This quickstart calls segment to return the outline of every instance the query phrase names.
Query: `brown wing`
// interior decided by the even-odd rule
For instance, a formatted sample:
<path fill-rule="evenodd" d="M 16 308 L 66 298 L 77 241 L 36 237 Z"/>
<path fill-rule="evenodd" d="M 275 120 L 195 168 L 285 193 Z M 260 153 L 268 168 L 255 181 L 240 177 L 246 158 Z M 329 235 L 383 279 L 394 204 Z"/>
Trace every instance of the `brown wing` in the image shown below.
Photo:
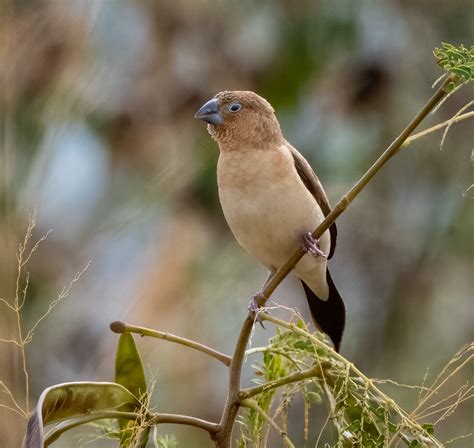
<path fill-rule="evenodd" d="M 330 213 L 331 209 L 327 196 L 318 178 L 309 164 L 303 156 L 294 148 L 290 145 L 288 145 L 293 156 L 295 167 L 301 179 L 306 187 L 315 198 L 325 217 Z M 328 260 L 333 256 L 336 247 L 337 231 L 336 225 L 334 222 L 329 229 L 330 233 L 331 245 Z"/>

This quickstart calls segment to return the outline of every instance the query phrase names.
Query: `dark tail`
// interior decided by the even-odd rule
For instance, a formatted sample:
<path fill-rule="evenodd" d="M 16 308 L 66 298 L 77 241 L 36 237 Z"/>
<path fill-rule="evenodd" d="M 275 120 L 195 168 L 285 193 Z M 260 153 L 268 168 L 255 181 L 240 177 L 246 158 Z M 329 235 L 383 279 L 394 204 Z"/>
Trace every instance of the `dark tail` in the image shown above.
<path fill-rule="evenodd" d="M 310 288 L 302 281 L 313 320 L 315 324 L 318 328 L 329 336 L 333 343 L 337 352 L 339 352 L 343 333 L 344 332 L 346 311 L 344 303 L 335 286 L 331 277 L 328 268 L 326 271 L 326 277 L 329 288 L 329 297 L 327 301 L 320 300 Z"/>

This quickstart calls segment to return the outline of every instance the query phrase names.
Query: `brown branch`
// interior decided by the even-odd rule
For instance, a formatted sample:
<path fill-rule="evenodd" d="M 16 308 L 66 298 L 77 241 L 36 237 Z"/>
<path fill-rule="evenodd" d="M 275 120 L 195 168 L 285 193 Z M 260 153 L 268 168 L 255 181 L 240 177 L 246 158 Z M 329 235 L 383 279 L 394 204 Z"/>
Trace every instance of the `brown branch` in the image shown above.
<path fill-rule="evenodd" d="M 93 412 L 83 417 L 73 420 L 69 420 L 57 426 L 47 434 L 44 443 L 44 447 L 46 448 L 54 442 L 65 432 L 76 427 L 95 421 L 103 419 L 110 419 L 117 418 L 131 420 L 135 420 L 139 415 L 132 412 L 108 411 L 101 411 L 99 412 Z"/>
<path fill-rule="evenodd" d="M 153 425 L 158 424 L 178 424 L 196 427 L 204 430 L 208 432 L 212 437 L 221 427 L 216 423 L 210 422 L 202 419 L 184 415 L 159 413 L 160 414 L 155 414 L 149 423 Z"/>
<path fill-rule="evenodd" d="M 241 390 L 238 397 L 242 400 L 247 399 L 266 391 L 277 388 L 281 386 L 305 380 L 306 379 L 317 377 L 322 379 L 323 375 L 321 368 L 323 366 L 318 365 L 308 369 L 288 375 L 284 377 L 277 380 L 270 381 L 266 383 L 253 387 Z"/>
<path fill-rule="evenodd" d="M 462 121 L 466 119 L 473 118 L 474 116 L 474 111 L 470 112 L 456 116 L 446 121 L 433 126 L 432 127 L 413 135 L 406 139 L 406 140 L 400 148 L 403 149 L 409 145 L 414 141 L 425 136 L 442 129 L 453 125 Z"/>
<path fill-rule="evenodd" d="M 449 76 L 441 86 L 428 101 L 425 105 L 401 133 L 351 189 L 347 194 L 343 196 L 332 210 L 312 234 L 317 239 L 326 231 L 354 200 L 373 178 L 383 167 L 400 149 L 404 143 L 417 127 L 436 106 L 448 93 L 445 88 L 453 80 Z M 246 349 L 250 336 L 254 320 L 254 314 L 249 312 L 241 328 L 230 366 L 230 377 L 227 398 L 220 424 L 221 428 L 216 435 L 216 448 L 229 448 L 231 443 L 232 431 L 241 402 L 239 396 L 242 367 Z M 268 299 L 278 286 L 303 256 L 306 252 L 300 247 L 289 259 L 265 284 L 261 292 L 265 300 L 258 304 L 263 307 Z"/>
<path fill-rule="evenodd" d="M 110 324 L 110 327 L 113 332 L 121 334 L 126 332 L 140 334 L 138 335 L 152 337 L 183 345 L 208 355 L 218 360 L 228 367 L 231 363 L 231 357 L 204 345 L 194 341 L 178 336 L 169 333 L 132 325 L 119 321 L 115 321 Z"/>
<path fill-rule="evenodd" d="M 103 419 L 120 419 L 135 420 L 139 418 L 141 414 L 132 412 L 108 411 L 102 411 L 98 412 L 93 412 L 83 417 L 61 424 L 52 430 L 46 437 L 44 446 L 47 447 L 61 436 L 66 431 L 84 424 Z M 146 426 L 152 426 L 162 424 L 178 424 L 196 427 L 205 430 L 212 438 L 219 428 L 219 424 L 189 416 L 174 414 L 157 413 L 146 416 Z"/>

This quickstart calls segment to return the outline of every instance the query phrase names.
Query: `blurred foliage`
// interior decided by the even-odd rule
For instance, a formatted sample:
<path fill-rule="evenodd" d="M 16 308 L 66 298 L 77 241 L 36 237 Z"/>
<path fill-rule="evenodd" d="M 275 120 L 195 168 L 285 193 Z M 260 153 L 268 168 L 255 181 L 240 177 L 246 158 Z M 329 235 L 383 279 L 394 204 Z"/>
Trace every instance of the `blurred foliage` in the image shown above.
<path fill-rule="evenodd" d="M 90 0 L 73 3 L 59 0 L 1 0 L 0 9 L 0 298 L 15 297 L 16 252 L 29 212 L 38 208 L 38 236 L 54 229 L 41 251 L 30 260 L 29 300 L 24 309 L 27 329 L 60 289 L 91 259 L 93 263 L 70 297 L 59 306 L 29 346 L 32 401 L 50 384 L 83 379 L 108 380 L 116 342 L 107 332 L 109 322 L 120 319 L 182 334 L 230 352 L 248 301 L 266 275 L 237 245 L 226 227 L 217 199 L 215 173 L 217 150 L 202 125 L 191 119 L 201 104 L 222 89 L 253 89 L 273 103 L 287 139 L 304 153 L 319 174 L 332 203 L 346 191 L 431 94 L 429 87 L 440 74 L 431 51 L 443 41 L 469 49 L 473 38 L 470 0 L 372 1 L 327 0 L 313 1 L 246 1 Z M 340 220 L 338 249 L 332 262 L 332 272 L 349 310 L 343 353 L 372 377 L 389 377 L 401 383 L 419 384 L 428 368 L 436 372 L 455 349 L 472 338 L 472 300 L 473 230 L 471 163 L 472 122 L 455 124 L 439 153 L 440 136 L 426 137 L 398 155 Z M 215 420 L 222 406 L 226 372 L 201 359 L 169 347 L 143 344 L 144 359 L 152 365 L 163 359 L 174 359 L 159 371 L 160 381 L 171 385 L 158 391 L 162 410 L 181 411 Z M 24 392 L 18 373 L 21 367 L 15 347 L 1 343 L 0 348 L 0 377 L 18 397 Z M 19 446 L 25 428 L 25 420 L 0 408 L 0 446 Z M 471 432 L 473 406 L 467 402 L 436 434 L 443 441 Z M 426 126 L 449 119 L 473 98 L 471 86 L 451 95 Z M 294 288 L 281 288 L 275 300 L 307 311 Z M 182 446 L 208 446 L 208 439 L 186 430 L 175 432 Z M 0 338 L 9 338 L 15 328 L 15 316 L 1 312 Z M 402 389 L 396 392 L 405 409 L 414 407 L 412 394 Z M 253 344 L 262 344 L 271 334 L 257 331 Z M 288 418 L 289 428 L 299 424 L 302 416 L 296 413 Z M 325 422 L 317 411 L 311 417 L 316 428 Z M 57 442 L 70 447 L 81 435 L 73 432 L 70 440 Z M 212 385 L 194 379 L 206 376 L 216 378 Z M 456 53 L 441 46 L 446 61 Z M 466 446 L 471 441 L 462 439 L 451 446 Z M 468 369 L 459 382 L 473 375 Z"/>

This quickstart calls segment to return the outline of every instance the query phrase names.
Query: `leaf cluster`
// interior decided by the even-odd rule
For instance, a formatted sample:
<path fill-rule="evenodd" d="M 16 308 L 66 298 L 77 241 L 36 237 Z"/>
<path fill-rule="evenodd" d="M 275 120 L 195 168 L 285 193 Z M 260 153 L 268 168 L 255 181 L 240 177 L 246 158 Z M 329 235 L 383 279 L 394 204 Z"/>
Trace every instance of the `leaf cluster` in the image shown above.
<path fill-rule="evenodd" d="M 442 42 L 441 47 L 435 48 L 433 52 L 439 66 L 442 67 L 446 74 L 451 75 L 453 80 L 448 86 L 448 90 L 452 90 L 461 85 L 474 80 L 474 44 L 467 48 L 463 45 L 455 46 L 451 44 Z"/>
<path fill-rule="evenodd" d="M 288 384 L 279 389 L 265 390 L 255 398 L 261 407 L 276 420 L 281 420 L 281 428 L 286 428 L 286 411 L 296 395 L 301 395 L 305 412 L 305 421 L 309 418 L 309 408 L 315 403 L 319 403 L 324 395 L 330 406 L 330 413 L 326 422 L 332 426 L 335 436 L 333 446 L 338 448 L 355 446 L 374 447 L 390 446 L 402 440 L 408 447 L 439 447 L 443 445 L 434 436 L 434 425 L 430 423 L 421 423 L 404 411 L 389 397 L 376 386 L 376 382 L 364 376 L 354 365 L 331 349 L 320 333 L 311 333 L 301 319 L 295 324 L 289 324 L 272 317 L 271 322 L 287 326 L 285 331 L 279 330 L 268 346 L 260 349 L 251 349 L 250 353 L 262 353 L 262 361 L 256 364 L 257 378 L 263 378 L 268 381 L 286 376 L 296 371 L 301 371 L 315 365 L 320 367 L 319 372 L 304 381 Z M 265 421 L 252 409 L 247 409 L 240 419 L 241 431 L 239 447 L 250 447 L 267 446 L 268 433 L 265 428 Z M 262 379 L 256 379 L 256 383 L 261 383 Z"/>

